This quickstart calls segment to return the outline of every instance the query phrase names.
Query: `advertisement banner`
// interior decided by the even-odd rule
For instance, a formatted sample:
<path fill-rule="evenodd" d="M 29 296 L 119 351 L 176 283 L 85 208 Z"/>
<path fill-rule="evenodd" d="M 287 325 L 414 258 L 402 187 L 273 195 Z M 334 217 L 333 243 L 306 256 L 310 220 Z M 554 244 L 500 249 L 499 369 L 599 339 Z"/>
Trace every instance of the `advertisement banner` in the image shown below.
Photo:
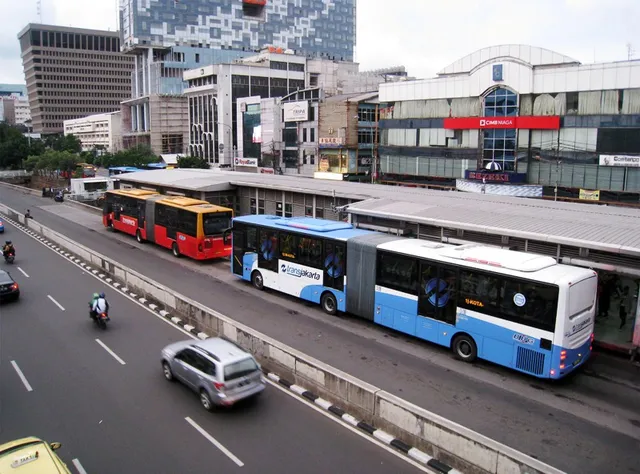
<path fill-rule="evenodd" d="M 544 130 L 558 130 L 560 127 L 560 116 L 521 116 L 517 117 L 478 117 L 456 118 L 444 118 L 444 128 L 452 130 L 489 129 L 521 129 Z"/>
<path fill-rule="evenodd" d="M 600 190 L 594 190 L 596 191 L 581 189 L 579 191 L 579 199 L 582 200 L 595 201 L 599 201 L 600 199 Z"/>
<path fill-rule="evenodd" d="M 629 167 L 640 167 L 640 156 L 624 155 L 599 155 L 599 165 L 602 166 Z"/>
<path fill-rule="evenodd" d="M 327 137 L 323 138 L 319 138 L 319 146 L 322 148 L 341 147 L 344 143 L 344 138 L 340 137 Z"/>
<path fill-rule="evenodd" d="M 282 103 L 284 115 L 284 122 L 291 122 L 308 121 L 308 107 L 309 109 L 308 101 L 300 101 L 296 102 Z"/>
<path fill-rule="evenodd" d="M 484 181 L 488 183 L 503 183 L 507 184 L 512 183 L 526 183 L 526 174 L 524 173 L 490 172 L 478 170 L 479 171 L 465 170 L 465 179 L 476 181 Z"/>
<path fill-rule="evenodd" d="M 256 125 L 258 126 L 254 126 L 252 138 L 252 143 L 262 143 L 262 126 L 260 125 Z"/>
<path fill-rule="evenodd" d="M 258 159 L 256 158 L 235 158 L 235 165 L 237 166 L 254 167 L 258 168 Z"/>

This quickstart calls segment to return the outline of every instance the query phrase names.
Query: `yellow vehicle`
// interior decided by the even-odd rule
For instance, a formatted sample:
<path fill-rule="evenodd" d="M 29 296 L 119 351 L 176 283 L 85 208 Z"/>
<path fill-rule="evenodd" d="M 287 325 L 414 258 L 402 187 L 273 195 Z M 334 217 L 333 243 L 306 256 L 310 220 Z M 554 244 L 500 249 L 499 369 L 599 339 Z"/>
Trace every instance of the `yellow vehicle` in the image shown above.
<path fill-rule="evenodd" d="M 0 473 L 5 474 L 71 474 L 71 472 L 54 451 L 61 447 L 60 443 L 48 443 L 38 438 L 32 437 L 28 437 L 13 441 L 0 445 Z"/>

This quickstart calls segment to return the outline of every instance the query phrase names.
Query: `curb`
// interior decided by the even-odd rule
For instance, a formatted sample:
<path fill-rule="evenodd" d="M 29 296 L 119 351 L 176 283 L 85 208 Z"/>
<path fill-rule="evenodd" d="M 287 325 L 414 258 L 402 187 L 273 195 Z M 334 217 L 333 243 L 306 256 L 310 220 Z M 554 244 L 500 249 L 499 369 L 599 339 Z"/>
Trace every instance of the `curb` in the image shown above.
<path fill-rule="evenodd" d="M 462 474 L 461 472 L 417 449 L 390 434 L 352 416 L 339 407 L 298 385 L 292 383 L 280 377 L 274 373 L 265 371 L 265 375 L 271 380 L 286 388 L 299 396 L 331 413 L 336 417 L 374 438 L 399 451 L 413 460 L 425 465 L 437 472 L 445 474 Z"/>
<path fill-rule="evenodd" d="M 417 462 L 428 467 L 436 472 L 444 474 L 462 474 L 461 472 L 396 438 L 390 434 L 352 416 L 339 407 L 298 385 L 292 383 L 271 372 L 263 370 L 268 379 L 286 388 L 300 397 L 322 408 L 348 424 L 356 428 Z M 118 291 L 124 293 L 174 325 L 179 327 L 202 340 L 210 338 L 211 336 L 186 323 L 181 318 L 173 316 L 170 312 L 160 309 L 158 305 L 139 295 L 121 283 L 115 280 L 103 270 L 94 268 L 76 256 L 15 220 L 4 216 L 4 220 L 10 223 L 18 229 L 44 244 L 69 261 L 79 266 L 84 270 L 93 274 Z"/>

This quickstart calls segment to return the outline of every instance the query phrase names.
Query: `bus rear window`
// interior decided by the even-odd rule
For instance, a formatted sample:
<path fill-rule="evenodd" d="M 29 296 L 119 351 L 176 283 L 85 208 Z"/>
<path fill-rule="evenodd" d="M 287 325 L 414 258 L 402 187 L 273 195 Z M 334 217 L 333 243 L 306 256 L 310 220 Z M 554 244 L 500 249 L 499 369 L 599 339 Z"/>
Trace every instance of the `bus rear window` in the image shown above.
<path fill-rule="evenodd" d="M 597 276 L 592 277 L 574 284 L 569 289 L 569 297 L 568 308 L 569 318 L 572 319 L 593 307 L 595 303 L 597 288 Z"/>
<path fill-rule="evenodd" d="M 255 361 L 251 358 L 247 358 L 247 359 L 225 366 L 224 371 L 224 380 L 228 381 L 243 377 L 252 373 L 258 370 L 258 367 Z"/>
<path fill-rule="evenodd" d="M 224 212 L 222 213 L 209 213 L 203 214 L 203 231 L 205 235 L 215 235 L 222 234 L 226 230 L 231 227 L 231 212 Z"/>

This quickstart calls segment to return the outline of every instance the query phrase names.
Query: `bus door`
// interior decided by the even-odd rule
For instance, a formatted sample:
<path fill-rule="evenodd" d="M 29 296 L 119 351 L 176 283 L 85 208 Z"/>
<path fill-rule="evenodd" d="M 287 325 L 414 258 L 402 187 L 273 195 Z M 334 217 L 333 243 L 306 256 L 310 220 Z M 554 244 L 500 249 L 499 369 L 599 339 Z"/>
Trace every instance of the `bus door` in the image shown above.
<path fill-rule="evenodd" d="M 340 291 L 344 291 L 344 279 L 346 271 L 346 243 L 326 240 L 325 243 L 325 248 L 323 264 L 323 278 L 324 286 Z"/>
<path fill-rule="evenodd" d="M 233 229 L 232 236 L 233 249 L 232 258 L 232 263 L 233 273 L 240 276 L 243 276 L 243 260 L 245 252 L 247 235 L 247 229 L 244 227 L 235 225 Z"/>
<path fill-rule="evenodd" d="M 138 228 L 140 229 L 144 229 L 145 227 L 145 220 L 146 208 L 145 210 L 146 204 L 144 200 L 141 200 L 137 202 L 137 214 Z"/>

